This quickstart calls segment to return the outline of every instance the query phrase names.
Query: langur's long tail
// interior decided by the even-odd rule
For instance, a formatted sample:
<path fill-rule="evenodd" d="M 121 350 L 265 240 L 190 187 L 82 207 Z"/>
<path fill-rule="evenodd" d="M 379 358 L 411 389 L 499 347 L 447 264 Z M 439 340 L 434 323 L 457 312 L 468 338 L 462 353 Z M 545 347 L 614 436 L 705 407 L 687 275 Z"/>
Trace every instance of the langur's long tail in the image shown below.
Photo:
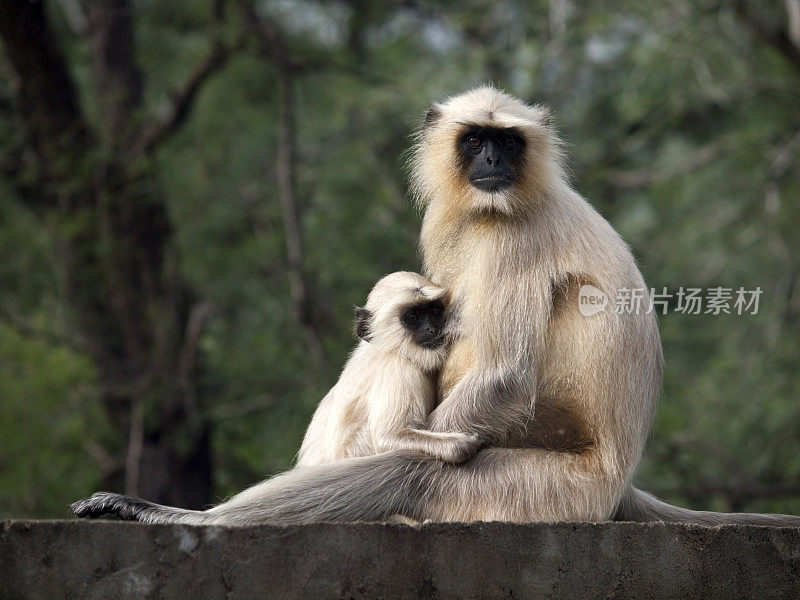
<path fill-rule="evenodd" d="M 377 455 L 350 459 L 327 464 L 297 468 L 256 485 L 237 495 L 227 502 L 207 511 L 211 523 L 238 524 L 266 523 L 283 525 L 316 522 L 380 521 L 399 514 L 418 520 L 426 506 L 435 501 L 436 491 L 441 488 L 441 474 L 445 464 L 419 452 L 409 451 L 394 451 Z"/>
<path fill-rule="evenodd" d="M 80 517 L 112 516 L 149 523 L 215 524 L 234 525 L 269 524 L 284 525 L 317 522 L 380 521 L 395 515 L 403 515 L 420 521 L 457 486 L 472 486 L 478 484 L 457 468 L 414 451 L 394 451 L 378 455 L 350 459 L 323 465 L 300 467 L 260 483 L 242 492 L 226 502 L 206 511 L 194 511 L 159 505 L 142 500 L 105 492 L 97 493 L 72 505 L 73 512 Z M 670 505 L 641 490 L 629 486 L 613 518 L 618 521 L 691 523 L 705 525 L 738 524 L 800 527 L 800 516 L 696 511 Z"/>
<path fill-rule="evenodd" d="M 160 505 L 134 498 L 101 491 L 90 497 L 73 503 L 70 509 L 79 517 L 97 517 L 106 515 L 148 523 L 252 525 L 261 523 L 285 525 L 314 522 L 340 522 L 385 520 L 397 514 L 417 519 L 441 486 L 436 484 L 444 464 L 418 452 L 408 451 L 395 451 L 372 456 L 349 459 L 329 464 L 297 468 L 262 482 L 240 493 L 227 502 L 205 511 L 194 511 Z"/>
<path fill-rule="evenodd" d="M 148 523 L 177 523 L 200 524 L 205 522 L 203 511 L 195 511 L 160 505 L 141 499 L 108 492 L 97 492 L 90 497 L 76 501 L 70 507 L 71 511 L 80 518 L 87 517 L 94 518 L 102 516 L 114 516 L 124 520 L 130 520 Z"/>
<path fill-rule="evenodd" d="M 791 515 L 777 514 L 742 513 L 724 513 L 705 511 L 698 511 L 677 507 L 664 502 L 652 495 L 633 487 L 629 486 L 612 520 L 617 521 L 656 522 L 690 523 L 710 526 L 726 524 L 779 526 L 786 527 L 800 527 L 800 517 Z"/>

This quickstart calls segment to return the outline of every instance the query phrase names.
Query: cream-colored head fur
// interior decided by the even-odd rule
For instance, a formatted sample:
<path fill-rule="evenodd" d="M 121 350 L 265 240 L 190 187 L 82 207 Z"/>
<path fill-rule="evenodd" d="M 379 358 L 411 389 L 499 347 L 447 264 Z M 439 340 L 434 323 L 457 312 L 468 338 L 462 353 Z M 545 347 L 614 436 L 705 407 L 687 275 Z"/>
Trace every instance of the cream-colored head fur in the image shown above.
<path fill-rule="evenodd" d="M 424 276 L 413 272 L 395 272 L 384 277 L 376 283 L 369 295 L 365 307 L 371 313 L 370 334 L 368 343 L 379 348 L 384 352 L 398 354 L 426 371 L 431 371 L 441 367 L 448 351 L 445 343 L 440 348 L 428 349 L 415 344 L 408 331 L 401 323 L 401 315 L 409 305 L 427 302 L 439 299 L 447 306 L 448 295 L 446 290 L 434 284 Z"/>
<path fill-rule="evenodd" d="M 550 114 L 546 108 L 536 105 L 529 105 L 491 86 L 482 86 L 431 106 L 420 131 L 413 151 L 411 189 L 417 203 L 425 208 L 433 201 L 446 198 L 449 205 L 456 205 L 468 212 L 484 213 L 489 212 L 511 215 L 529 212 L 540 198 L 546 195 L 563 176 L 561 143 L 551 125 Z M 526 166 L 519 171 L 520 179 L 511 188 L 495 192 L 484 192 L 472 186 L 463 176 L 458 167 L 459 138 L 466 128 L 477 125 L 504 128 L 514 128 L 524 136 L 526 144 L 524 159 Z M 450 202 L 454 195 L 460 200 L 456 203 Z"/>

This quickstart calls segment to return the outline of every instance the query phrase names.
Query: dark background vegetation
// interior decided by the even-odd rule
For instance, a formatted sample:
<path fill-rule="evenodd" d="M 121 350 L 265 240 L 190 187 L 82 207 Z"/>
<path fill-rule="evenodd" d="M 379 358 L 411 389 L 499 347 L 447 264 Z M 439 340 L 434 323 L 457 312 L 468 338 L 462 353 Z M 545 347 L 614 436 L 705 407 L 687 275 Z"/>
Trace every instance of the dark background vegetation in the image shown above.
<path fill-rule="evenodd" d="M 350 314 L 379 276 L 393 270 L 419 268 L 415 246 L 420 218 L 407 201 L 402 154 L 428 103 L 487 81 L 552 108 L 570 153 L 574 184 L 632 245 L 650 286 L 763 288 L 757 316 L 668 315 L 659 319 L 666 357 L 664 395 L 638 484 L 692 508 L 800 512 L 800 285 L 800 214 L 800 0 L 423 1 L 177 0 L 0 0 L 0 498 L 0 516 L 64 517 L 69 502 L 102 487 L 184 506 L 203 506 L 290 465 L 314 406 L 334 382 L 351 346 Z"/>

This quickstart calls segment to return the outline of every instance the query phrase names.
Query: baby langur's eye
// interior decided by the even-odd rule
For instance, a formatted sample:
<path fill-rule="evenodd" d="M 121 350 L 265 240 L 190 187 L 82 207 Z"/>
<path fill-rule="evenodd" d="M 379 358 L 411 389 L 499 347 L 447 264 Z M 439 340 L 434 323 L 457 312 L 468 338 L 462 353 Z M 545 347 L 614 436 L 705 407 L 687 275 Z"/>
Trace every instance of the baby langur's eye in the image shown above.
<path fill-rule="evenodd" d="M 472 148 L 476 149 L 480 147 L 482 143 L 481 139 L 477 136 L 474 136 L 474 135 L 467 138 L 467 145 Z"/>
<path fill-rule="evenodd" d="M 502 140 L 503 146 L 507 149 L 513 149 L 516 145 L 516 140 L 514 136 L 510 134 L 505 134 Z"/>

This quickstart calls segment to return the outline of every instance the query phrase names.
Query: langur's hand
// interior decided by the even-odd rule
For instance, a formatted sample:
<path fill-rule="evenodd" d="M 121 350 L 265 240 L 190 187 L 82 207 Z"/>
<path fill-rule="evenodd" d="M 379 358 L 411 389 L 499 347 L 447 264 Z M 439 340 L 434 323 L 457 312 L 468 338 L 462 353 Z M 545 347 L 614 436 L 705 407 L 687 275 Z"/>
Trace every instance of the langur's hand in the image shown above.
<path fill-rule="evenodd" d="M 433 452 L 436 457 L 446 462 L 454 464 L 460 464 L 470 459 L 480 448 L 483 444 L 479 437 L 475 435 L 460 433 L 445 433 L 448 437 L 447 443 L 441 447 L 437 447 Z"/>

